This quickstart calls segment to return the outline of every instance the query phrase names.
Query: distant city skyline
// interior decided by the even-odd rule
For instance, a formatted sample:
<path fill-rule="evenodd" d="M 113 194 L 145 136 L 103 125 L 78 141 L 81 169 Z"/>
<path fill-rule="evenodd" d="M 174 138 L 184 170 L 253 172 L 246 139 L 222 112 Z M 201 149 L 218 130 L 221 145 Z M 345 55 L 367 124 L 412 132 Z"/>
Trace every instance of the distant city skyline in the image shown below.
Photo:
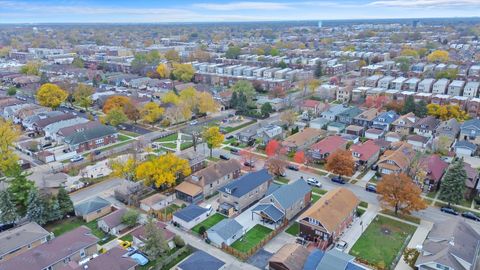
<path fill-rule="evenodd" d="M 0 23 L 90 23 L 94 22 L 105 23 L 144 23 L 167 22 L 216 22 L 306 20 L 367 19 L 412 18 L 476 17 L 480 15 L 480 0 L 335 0 L 320 1 L 298 0 L 239 1 L 201 0 L 155 0 L 132 1 L 78 0 L 47 1 L 27 0 L 0 0 Z"/>

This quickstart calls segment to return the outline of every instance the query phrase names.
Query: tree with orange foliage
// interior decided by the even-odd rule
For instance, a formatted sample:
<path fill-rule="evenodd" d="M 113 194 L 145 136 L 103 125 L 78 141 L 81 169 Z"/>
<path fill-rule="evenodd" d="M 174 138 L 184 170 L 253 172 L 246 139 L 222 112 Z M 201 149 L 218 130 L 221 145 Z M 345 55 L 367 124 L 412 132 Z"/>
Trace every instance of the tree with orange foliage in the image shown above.
<path fill-rule="evenodd" d="M 333 153 L 327 158 L 326 169 L 331 172 L 340 176 L 353 176 L 355 169 L 355 163 L 352 156 L 351 152 L 347 150 L 338 150 Z"/>
<path fill-rule="evenodd" d="M 304 164 L 306 160 L 304 151 L 297 151 L 294 156 L 294 160 L 295 162 L 300 164 Z"/>
<path fill-rule="evenodd" d="M 377 192 L 381 203 L 384 208 L 389 207 L 394 208 L 395 215 L 397 215 L 399 211 L 404 214 L 409 214 L 413 211 L 418 211 L 426 208 L 427 206 L 421 195 L 421 189 L 416 185 L 414 183 L 410 177 L 403 173 L 399 174 L 392 174 L 384 176 L 377 186 Z"/>
<path fill-rule="evenodd" d="M 280 143 L 276 140 L 270 140 L 267 144 L 265 150 L 267 156 L 270 157 L 274 156 L 278 154 L 280 149 Z"/>
<path fill-rule="evenodd" d="M 103 111 L 106 115 L 111 109 L 116 108 L 121 108 L 122 110 L 125 108 L 126 104 L 131 103 L 131 99 L 129 97 L 123 96 L 110 96 L 105 102 L 103 107 Z"/>
<path fill-rule="evenodd" d="M 365 107 L 372 108 L 381 108 L 387 104 L 387 97 L 383 95 L 379 95 L 381 96 L 368 96 L 365 101 Z"/>

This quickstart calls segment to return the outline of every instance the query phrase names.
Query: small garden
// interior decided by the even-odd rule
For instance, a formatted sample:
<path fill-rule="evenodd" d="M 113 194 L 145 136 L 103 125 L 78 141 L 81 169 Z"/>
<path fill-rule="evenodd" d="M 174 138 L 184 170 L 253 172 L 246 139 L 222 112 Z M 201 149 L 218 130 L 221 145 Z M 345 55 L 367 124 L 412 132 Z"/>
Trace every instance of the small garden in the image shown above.
<path fill-rule="evenodd" d="M 60 220 L 53 223 L 47 225 L 46 228 L 49 231 L 54 233 L 55 237 L 59 236 L 75 229 L 83 225 L 91 229 L 93 235 L 99 238 L 98 245 L 102 245 L 114 239 L 115 237 L 102 231 L 97 225 L 97 220 L 94 220 L 87 223 L 79 217 L 71 217 L 71 218 Z"/>
<path fill-rule="evenodd" d="M 299 233 L 300 227 L 299 228 L 299 223 L 295 222 L 285 231 L 285 232 L 291 235 L 296 237 Z"/>
<path fill-rule="evenodd" d="M 233 243 L 231 247 L 241 252 L 247 252 L 254 248 L 259 244 L 261 243 L 263 239 L 267 238 L 267 237 L 272 231 L 271 229 L 261 225 L 257 224 L 251 229 L 241 238 Z"/>
<path fill-rule="evenodd" d="M 207 230 L 215 225 L 221 221 L 226 218 L 226 217 L 218 213 L 215 213 L 215 214 L 206 219 L 192 228 L 192 231 L 200 235 L 204 233 Z"/>
<path fill-rule="evenodd" d="M 415 231 L 417 227 L 382 216 L 377 216 L 367 228 L 355 244 L 350 251 L 350 254 L 356 257 L 359 261 L 375 267 L 379 269 L 393 269 L 392 266 L 396 258 L 402 254 L 408 240 Z"/>

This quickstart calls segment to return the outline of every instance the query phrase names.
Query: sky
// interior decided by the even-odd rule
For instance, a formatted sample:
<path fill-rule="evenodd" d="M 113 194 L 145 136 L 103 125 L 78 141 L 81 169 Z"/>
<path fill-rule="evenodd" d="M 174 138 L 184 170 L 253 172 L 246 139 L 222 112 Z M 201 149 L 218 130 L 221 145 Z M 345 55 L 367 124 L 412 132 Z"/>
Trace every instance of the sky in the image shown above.
<path fill-rule="evenodd" d="M 397 18 L 476 17 L 480 16 L 480 0 L 316 0 L 267 0 L 263 1 L 205 0 L 65 0 L 56 1 L 48 0 L 43 1 L 33 0 L 0 0 L 0 23 L 94 23 L 98 22 L 117 23 L 190 22 L 268 21 L 297 20 L 370 19 Z"/>

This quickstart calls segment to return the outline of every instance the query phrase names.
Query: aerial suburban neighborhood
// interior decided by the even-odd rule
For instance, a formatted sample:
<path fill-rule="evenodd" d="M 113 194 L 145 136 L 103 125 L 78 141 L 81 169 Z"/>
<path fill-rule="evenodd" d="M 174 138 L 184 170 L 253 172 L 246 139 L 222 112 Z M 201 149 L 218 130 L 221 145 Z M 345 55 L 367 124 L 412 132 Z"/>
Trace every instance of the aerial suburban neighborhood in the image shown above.
<path fill-rule="evenodd" d="M 378 1 L 362 0 L 357 3 L 341 1 L 283 2 L 185 2 L 185 8 L 169 1 L 137 3 L 72 3 L 48 1 L 0 1 L 0 270 L 209 270 L 232 269 L 311 270 L 480 270 L 480 18 L 480 1 Z M 332 9 L 337 19 L 321 9 Z M 272 17 L 259 15 L 266 9 Z"/>

